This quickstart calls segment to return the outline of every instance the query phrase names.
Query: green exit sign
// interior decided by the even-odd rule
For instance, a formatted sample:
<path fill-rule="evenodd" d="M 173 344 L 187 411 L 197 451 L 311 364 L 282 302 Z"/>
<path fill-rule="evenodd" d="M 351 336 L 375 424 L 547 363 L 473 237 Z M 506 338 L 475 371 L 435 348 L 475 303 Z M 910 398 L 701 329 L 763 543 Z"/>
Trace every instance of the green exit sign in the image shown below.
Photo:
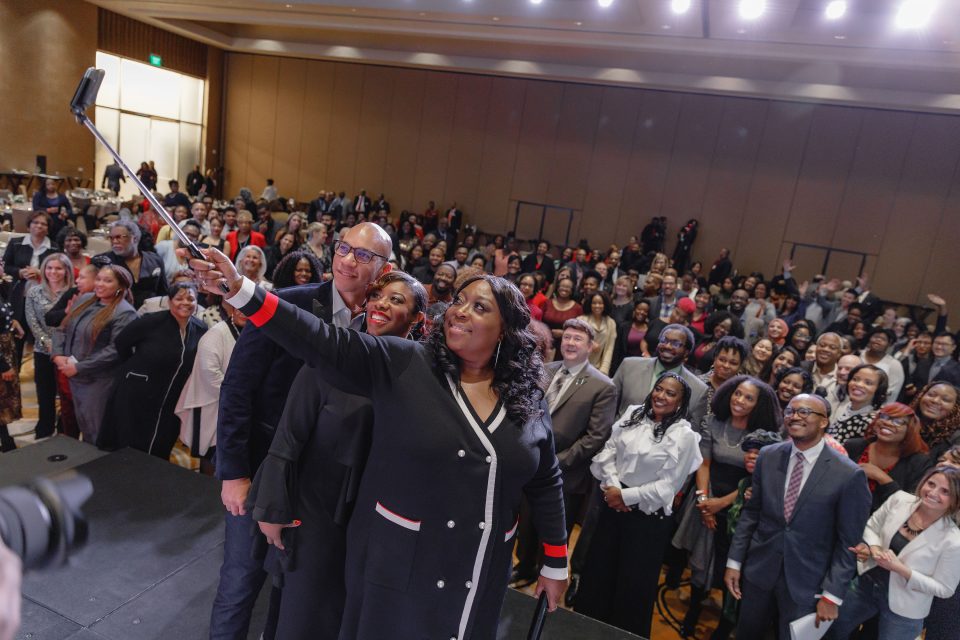
<path fill-rule="evenodd" d="M 162 59 L 160 55 L 155 54 L 151 53 L 149 56 L 149 63 L 154 66 L 158 67 L 162 67 Z"/>

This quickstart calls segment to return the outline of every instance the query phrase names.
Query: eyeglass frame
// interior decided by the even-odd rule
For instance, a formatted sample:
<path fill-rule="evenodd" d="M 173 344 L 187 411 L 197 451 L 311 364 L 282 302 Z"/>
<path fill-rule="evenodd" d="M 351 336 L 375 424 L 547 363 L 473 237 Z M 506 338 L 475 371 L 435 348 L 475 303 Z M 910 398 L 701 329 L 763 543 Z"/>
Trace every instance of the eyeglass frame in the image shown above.
<path fill-rule="evenodd" d="M 784 409 L 782 413 L 784 418 L 789 418 L 794 415 L 798 415 L 804 419 L 808 419 L 812 415 L 817 415 L 826 418 L 830 418 L 827 414 L 813 410 L 807 407 L 802 407 L 795 409 L 788 406 L 788 407 Z"/>
<path fill-rule="evenodd" d="M 683 341 L 679 340 L 672 340 L 662 337 L 658 340 L 658 344 L 665 344 L 670 346 L 676 349 L 680 349 L 689 348 L 685 339 Z"/>
<path fill-rule="evenodd" d="M 333 253 L 342 258 L 346 258 L 352 252 L 358 263 L 363 264 L 367 264 L 371 262 L 374 257 L 380 258 L 386 262 L 389 258 L 368 249 L 358 247 L 354 247 L 342 240 L 335 240 L 333 247 Z M 347 251 L 343 254 L 338 250 L 342 246 L 347 247 Z M 371 255 L 366 260 L 362 257 L 367 254 Z"/>
<path fill-rule="evenodd" d="M 909 426 L 910 422 L 910 417 L 906 416 L 898 417 L 893 417 L 886 413 L 881 412 L 876 415 L 878 420 L 882 420 L 890 423 L 895 425 L 899 427 L 905 427 Z"/>

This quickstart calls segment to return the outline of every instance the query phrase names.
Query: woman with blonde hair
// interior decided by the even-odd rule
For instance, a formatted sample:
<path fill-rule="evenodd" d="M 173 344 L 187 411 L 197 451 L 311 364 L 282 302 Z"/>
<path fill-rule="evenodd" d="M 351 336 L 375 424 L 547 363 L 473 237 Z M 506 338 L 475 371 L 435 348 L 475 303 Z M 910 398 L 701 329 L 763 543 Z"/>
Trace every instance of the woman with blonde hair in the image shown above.
<path fill-rule="evenodd" d="M 130 291 L 132 278 L 127 270 L 115 265 L 105 265 L 98 271 L 93 292 L 81 295 L 74 303 L 64 322 L 64 329 L 54 334 L 53 349 L 53 362 L 70 381 L 78 425 L 86 442 L 95 444 L 108 400 L 115 385 L 120 359 L 115 341 L 121 330 L 137 317 Z"/>
<path fill-rule="evenodd" d="M 50 356 L 51 352 L 54 328 L 46 324 L 44 316 L 56 303 L 64 292 L 74 286 L 74 267 L 69 257 L 62 253 L 53 253 L 44 258 L 40 265 L 40 285 L 31 287 L 27 292 L 25 303 L 25 318 L 35 339 L 34 348 L 34 372 L 39 412 L 35 433 L 37 439 L 53 436 L 56 420 L 57 373 Z"/>

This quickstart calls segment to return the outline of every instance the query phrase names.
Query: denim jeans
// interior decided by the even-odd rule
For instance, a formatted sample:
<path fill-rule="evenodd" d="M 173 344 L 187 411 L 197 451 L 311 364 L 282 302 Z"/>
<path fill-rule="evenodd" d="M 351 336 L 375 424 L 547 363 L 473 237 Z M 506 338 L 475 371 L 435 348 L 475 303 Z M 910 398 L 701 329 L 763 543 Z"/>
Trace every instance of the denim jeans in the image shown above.
<path fill-rule="evenodd" d="M 886 570 L 877 568 L 854 579 L 843 600 L 843 604 L 839 610 L 839 617 L 833 624 L 826 637 L 831 640 L 846 640 L 862 623 L 876 615 L 879 619 L 879 637 L 885 640 L 913 640 L 919 636 L 923 628 L 923 619 L 908 618 L 892 612 L 889 607 L 889 574 Z"/>
<path fill-rule="evenodd" d="M 227 513 L 225 519 L 224 559 L 220 572 L 220 579 L 211 615 L 210 640 L 246 640 L 254 606 L 267 575 L 263 568 L 264 554 L 254 552 L 255 539 L 253 533 L 254 524 L 249 514 L 237 517 Z"/>

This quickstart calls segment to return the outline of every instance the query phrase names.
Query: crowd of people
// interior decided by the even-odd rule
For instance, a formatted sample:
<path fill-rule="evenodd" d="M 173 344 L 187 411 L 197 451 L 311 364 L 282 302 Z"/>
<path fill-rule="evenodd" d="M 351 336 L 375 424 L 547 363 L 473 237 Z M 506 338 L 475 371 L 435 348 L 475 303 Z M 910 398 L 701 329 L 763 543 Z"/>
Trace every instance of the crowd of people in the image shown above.
<path fill-rule="evenodd" d="M 726 249 L 711 264 L 695 260 L 696 219 L 679 228 L 672 258 L 665 253 L 666 219 L 657 217 L 622 245 L 560 247 L 471 228 L 458 206 L 394 213 L 387 199 L 325 191 L 308 204 L 284 200 L 271 180 L 258 200 L 245 188 L 231 203 L 214 203 L 199 178 L 196 196 L 172 190 L 163 200 L 182 232 L 209 252 L 207 261 L 190 260 L 177 236 L 145 202 L 133 202 L 110 227 L 111 251 L 91 257 L 73 216 L 47 184 L 26 236 L 11 241 L 2 260 L 7 286 L 0 337 L 0 421 L 20 418 L 18 372 L 25 344 L 32 345 L 39 414 L 37 439 L 60 432 L 109 449 L 127 446 L 167 459 L 178 442 L 221 482 L 226 518 L 225 556 L 211 622 L 211 638 L 246 638 L 254 602 L 269 578 L 272 604 L 265 638 L 383 638 L 406 632 L 460 638 L 493 638 L 505 587 L 537 584 L 551 601 L 648 638 L 660 590 L 680 589 L 690 596 L 679 634 L 696 638 L 702 610 L 715 588 L 725 594 L 713 638 L 789 637 L 789 623 L 807 615 L 832 624 L 829 637 L 890 638 L 955 638 L 960 617 L 960 529 L 960 364 L 943 297 L 930 293 L 935 318 L 910 317 L 872 291 L 866 273 L 847 281 L 821 276 L 798 283 L 791 260 L 775 275 L 739 272 Z M 577 526 L 580 534 L 568 563 L 566 540 Z M 0 445 L 15 447 L 2 425 Z"/>

